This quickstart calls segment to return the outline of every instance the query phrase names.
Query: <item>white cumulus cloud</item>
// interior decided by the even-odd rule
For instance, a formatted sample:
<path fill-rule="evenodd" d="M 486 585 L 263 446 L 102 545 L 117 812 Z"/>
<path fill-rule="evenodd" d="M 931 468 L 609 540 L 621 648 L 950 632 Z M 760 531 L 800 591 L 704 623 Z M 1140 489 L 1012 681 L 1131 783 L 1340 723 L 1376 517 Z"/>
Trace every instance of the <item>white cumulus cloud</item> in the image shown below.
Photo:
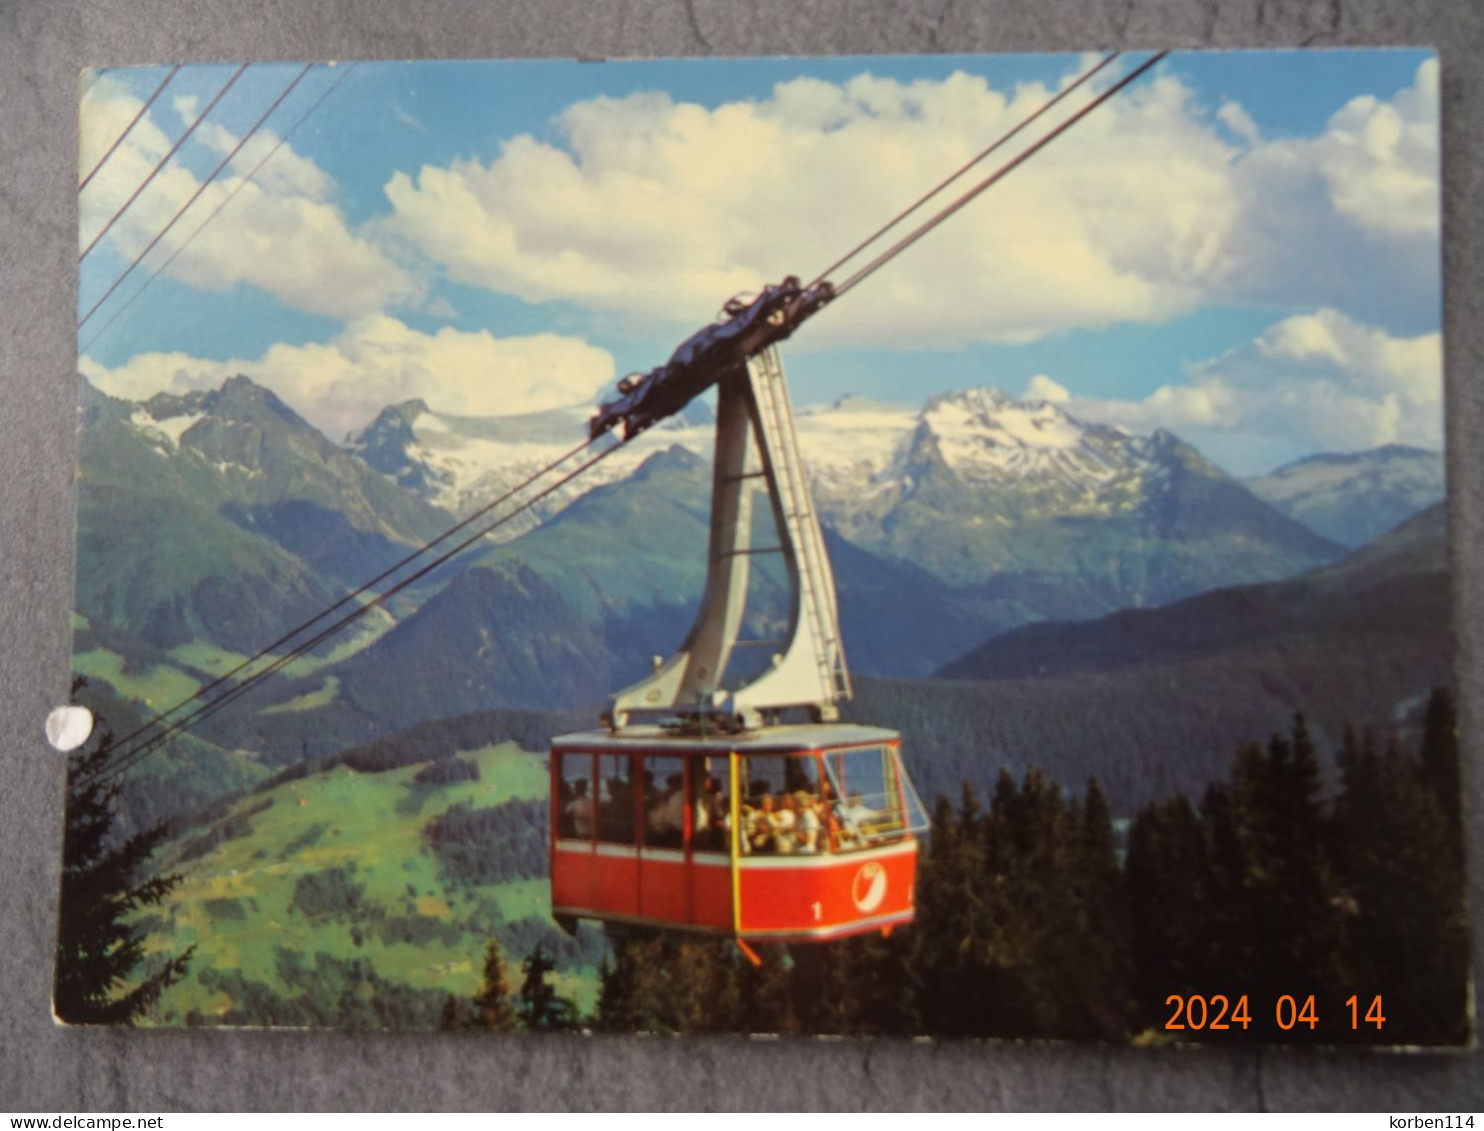
<path fill-rule="evenodd" d="M 1240 139 L 1250 145 L 1257 145 L 1261 140 L 1261 131 L 1249 114 L 1239 103 L 1229 100 L 1224 100 L 1217 111 L 1217 118 Z"/>
<path fill-rule="evenodd" d="M 1333 117 L 1320 144 L 1320 166 L 1337 210 L 1370 231 L 1393 239 L 1435 235 L 1439 227 L 1439 98 L 1437 61 L 1432 59 L 1420 67 L 1414 84 L 1389 103 L 1368 95 L 1354 99 Z"/>
<path fill-rule="evenodd" d="M 1164 427 L 1213 450 L 1236 453 L 1244 436 L 1269 449 L 1355 451 L 1395 442 L 1437 449 L 1443 445 L 1442 344 L 1439 332 L 1400 338 L 1329 308 L 1280 320 L 1247 345 L 1189 367 L 1185 383 L 1163 386 L 1141 401 L 1113 401 L 1073 398 L 1068 407 L 1077 415 L 1142 431 Z"/>
<path fill-rule="evenodd" d="M 1143 80 L 1099 109 L 811 325 L 804 343 L 912 346 L 1031 340 L 1065 328 L 1168 320 L 1207 302 L 1260 300 L 1310 308 L 1329 304 L 1369 317 L 1385 304 L 1420 307 L 1435 301 L 1438 216 L 1436 66 L 1430 60 L 1395 99 L 1361 98 L 1339 108 L 1318 138 L 1265 140 L 1245 110 L 1232 101 L 1211 112 L 1174 73 Z M 959 73 L 940 81 L 901 82 L 864 74 L 838 84 L 807 77 L 781 84 L 766 99 L 707 108 L 653 92 L 578 102 L 557 118 L 558 144 L 519 135 L 493 156 L 396 173 L 384 187 L 392 212 L 381 230 L 443 268 L 456 281 L 535 301 L 564 300 L 649 321 L 691 323 L 711 315 L 723 297 L 784 275 L 815 272 L 1052 96 L 1039 84 L 998 91 L 980 77 Z M 1048 116 L 1046 129 L 1090 97 L 1080 90 Z"/>
<path fill-rule="evenodd" d="M 162 391 L 179 393 L 217 387 L 229 376 L 242 373 L 273 391 L 334 440 L 368 423 L 386 405 L 421 397 L 435 410 L 458 415 L 501 416 L 588 402 L 615 376 L 612 356 L 578 339 L 549 334 L 499 339 L 486 332 L 464 332 L 448 328 L 426 335 L 385 314 L 354 319 L 333 340 L 302 345 L 276 343 L 256 359 L 209 360 L 178 353 L 144 353 L 112 369 L 84 356 L 79 370 L 104 392 L 136 401 Z"/>
<path fill-rule="evenodd" d="M 565 147 L 517 136 L 489 163 L 469 159 L 392 177 L 385 190 L 394 211 L 386 229 L 439 264 L 457 281 L 536 300 L 565 299 L 598 309 L 687 324 L 710 316 L 724 297 L 783 275 L 818 270 L 936 179 L 1046 101 L 1053 92 L 1034 83 L 1005 94 L 962 72 L 942 81 L 903 83 L 866 74 L 839 85 L 808 78 L 781 84 L 769 100 L 707 109 L 652 93 L 577 103 L 558 120 Z M 1017 340 L 1072 326 L 1163 317 L 1187 309 L 1194 297 L 1185 277 L 1204 269 L 1214 246 L 1208 234 L 1231 222 L 1218 176 L 1227 148 L 1207 131 L 1189 130 L 1181 109 L 1189 93 L 1175 81 L 1160 79 L 1078 127 L 1077 145 L 1051 147 L 977 206 L 928 238 L 811 329 L 811 338 L 897 344 L 968 340 Z M 1093 166 L 1116 155 L 1117 172 Z M 1052 115 L 1086 100 L 1080 92 Z"/>
<path fill-rule="evenodd" d="M 280 139 L 269 128 L 259 131 L 179 221 L 143 265 L 146 270 L 162 262 L 241 184 L 236 196 L 172 264 L 170 274 L 193 286 L 221 291 L 243 282 L 263 289 L 291 307 L 317 314 L 347 318 L 380 310 L 391 303 L 417 297 L 417 283 L 370 240 L 351 230 L 333 199 L 335 183 L 311 160 L 285 144 L 249 184 L 241 181 Z M 137 125 L 80 197 L 80 241 L 85 249 L 169 150 L 172 143 L 150 111 Z M 172 160 L 119 219 L 105 239 L 129 262 L 147 246 L 202 183 L 178 158 Z M 90 170 L 139 109 L 141 102 L 104 77 L 87 93 L 81 120 L 81 167 Z M 194 134 L 220 161 L 239 139 L 209 119 Z M 191 118 L 192 106 L 177 98 L 175 110 Z"/>
<path fill-rule="evenodd" d="M 1042 401 L 1055 404 L 1065 403 L 1071 400 L 1071 394 L 1068 389 L 1045 374 L 1037 374 L 1030 379 L 1022 396 L 1023 401 Z"/>

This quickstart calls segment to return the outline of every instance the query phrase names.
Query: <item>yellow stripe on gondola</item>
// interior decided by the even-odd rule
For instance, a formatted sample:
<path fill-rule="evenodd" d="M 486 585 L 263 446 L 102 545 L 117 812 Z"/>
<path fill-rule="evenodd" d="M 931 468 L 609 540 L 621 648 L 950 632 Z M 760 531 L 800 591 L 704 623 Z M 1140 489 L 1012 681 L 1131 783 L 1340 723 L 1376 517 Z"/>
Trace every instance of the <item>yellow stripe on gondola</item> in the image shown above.
<path fill-rule="evenodd" d="M 740 851 L 741 793 L 739 786 L 740 756 L 734 751 L 729 754 L 731 791 L 730 804 L 731 872 L 734 934 L 742 931 L 741 915 L 740 882 Z"/>

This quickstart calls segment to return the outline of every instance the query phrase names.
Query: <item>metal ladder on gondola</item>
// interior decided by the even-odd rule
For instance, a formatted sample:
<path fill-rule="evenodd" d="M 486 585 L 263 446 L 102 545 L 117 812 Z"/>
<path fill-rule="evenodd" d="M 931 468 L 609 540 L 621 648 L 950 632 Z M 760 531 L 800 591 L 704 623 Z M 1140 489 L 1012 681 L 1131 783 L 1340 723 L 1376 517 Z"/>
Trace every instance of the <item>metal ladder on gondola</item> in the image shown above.
<path fill-rule="evenodd" d="M 606 717 L 612 727 L 623 727 L 635 717 L 677 717 L 729 728 L 753 728 L 788 708 L 805 708 L 816 722 L 838 719 L 838 703 L 852 694 L 841 637 L 834 580 L 801 458 L 782 365 L 776 348 L 768 347 L 718 381 L 719 391 L 707 583 L 696 621 L 680 648 L 647 678 L 613 696 Z M 721 684 L 732 653 L 741 642 L 737 639 L 745 608 L 752 555 L 777 552 L 783 559 L 791 590 L 789 625 L 771 667 L 736 690 L 726 691 Z M 779 545 L 767 547 L 751 546 L 753 480 L 762 479 L 774 516 Z"/>

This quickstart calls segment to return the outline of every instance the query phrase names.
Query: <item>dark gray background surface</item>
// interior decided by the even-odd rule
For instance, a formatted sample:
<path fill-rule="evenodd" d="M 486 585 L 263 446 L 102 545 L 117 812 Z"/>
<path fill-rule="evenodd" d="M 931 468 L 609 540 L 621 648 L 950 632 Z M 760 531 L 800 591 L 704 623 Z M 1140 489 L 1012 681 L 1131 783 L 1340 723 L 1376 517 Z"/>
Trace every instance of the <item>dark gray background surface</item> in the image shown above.
<path fill-rule="evenodd" d="M 42 739 L 44 715 L 67 695 L 74 507 L 76 103 L 82 65 L 220 61 L 451 57 L 724 55 L 1432 44 L 1442 53 L 1448 432 L 1459 683 L 1462 693 L 1476 969 L 1484 968 L 1484 832 L 1477 826 L 1484 778 L 1484 692 L 1480 681 L 1484 623 L 1484 454 L 1474 445 L 1484 418 L 1480 189 L 1484 171 L 1484 5 L 1394 0 L 761 0 L 382 0 L 269 0 L 253 4 L 217 0 L 0 0 L 0 662 L 0 1111 L 403 1110 L 546 1108 L 1337 1109 L 1438 1113 L 1484 1106 L 1480 1055 L 1333 1054 L 1276 1050 L 1140 1050 L 1056 1045 L 575 1038 L 540 1039 L 276 1032 L 97 1032 L 54 1028 L 48 1005 L 62 811 L 62 760 Z"/>

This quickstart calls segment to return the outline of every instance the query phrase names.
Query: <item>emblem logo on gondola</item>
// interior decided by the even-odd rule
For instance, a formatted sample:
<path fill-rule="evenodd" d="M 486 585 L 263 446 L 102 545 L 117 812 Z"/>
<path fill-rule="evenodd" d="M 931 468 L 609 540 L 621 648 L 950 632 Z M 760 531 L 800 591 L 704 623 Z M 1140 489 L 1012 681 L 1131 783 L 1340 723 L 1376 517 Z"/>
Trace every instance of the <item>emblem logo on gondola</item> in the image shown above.
<path fill-rule="evenodd" d="M 888 881 L 886 870 L 879 862 L 869 861 L 862 864 L 855 875 L 852 885 L 852 895 L 854 903 L 860 911 L 868 913 L 877 909 L 883 902 L 887 891 Z"/>

